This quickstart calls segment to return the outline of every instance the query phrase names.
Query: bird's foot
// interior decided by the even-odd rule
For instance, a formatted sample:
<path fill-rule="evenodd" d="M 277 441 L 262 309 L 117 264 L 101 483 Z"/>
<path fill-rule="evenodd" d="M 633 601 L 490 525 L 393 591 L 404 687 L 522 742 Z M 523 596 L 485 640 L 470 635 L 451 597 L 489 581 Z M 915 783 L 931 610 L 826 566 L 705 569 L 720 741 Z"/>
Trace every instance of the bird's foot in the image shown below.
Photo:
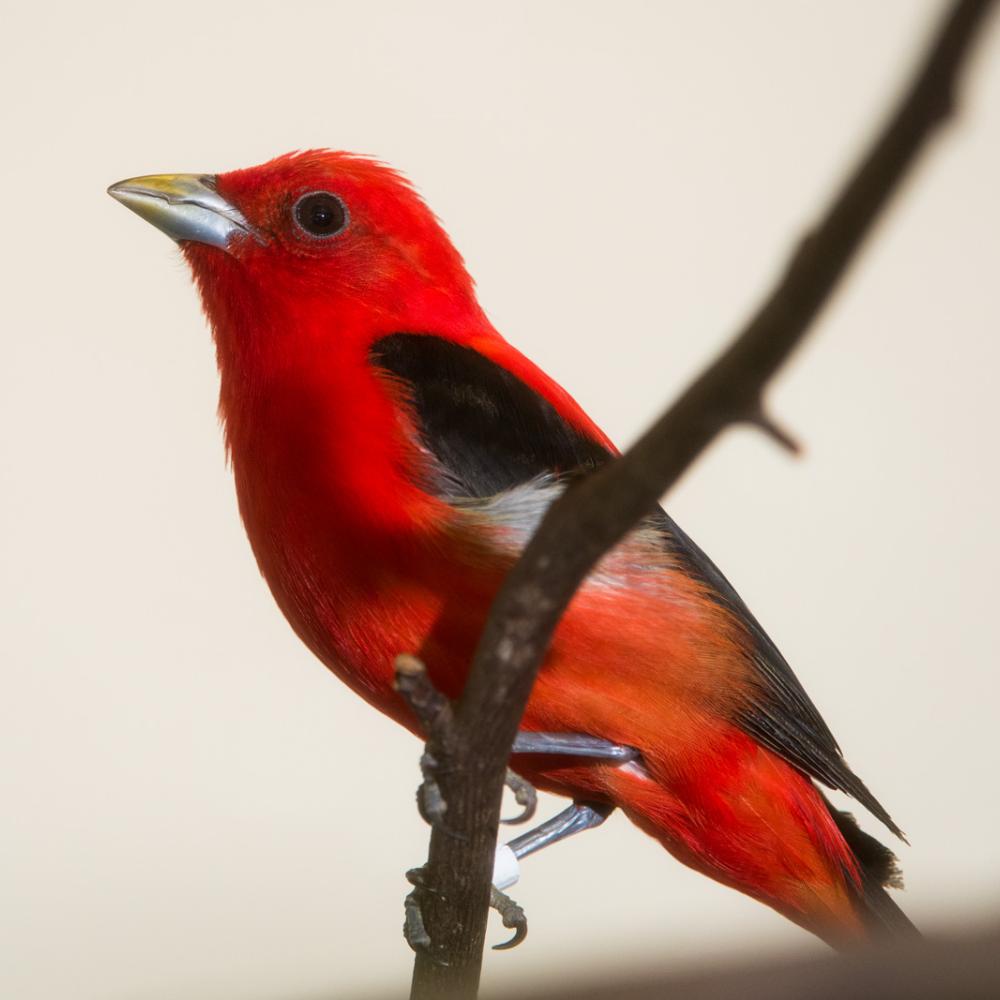
<path fill-rule="evenodd" d="M 435 827 L 442 825 L 443 819 L 447 809 L 447 805 L 436 778 L 438 763 L 435 757 L 429 752 L 425 750 L 420 759 L 420 767 L 423 780 L 416 793 L 418 810 L 421 816 L 428 825 Z"/>
<path fill-rule="evenodd" d="M 515 947 L 521 943 L 527 935 L 527 923 L 526 916 L 522 907 L 495 886 L 491 886 L 490 907 L 497 911 L 501 917 L 504 926 L 515 931 L 514 936 L 507 941 L 493 946 L 493 950 L 507 950 Z"/>
<path fill-rule="evenodd" d="M 508 768 L 506 772 L 505 784 L 513 792 L 516 802 L 523 807 L 522 811 L 519 815 L 506 819 L 500 819 L 503 824 L 514 825 L 526 822 L 534 816 L 537 808 L 537 792 L 533 785 Z"/>
<path fill-rule="evenodd" d="M 420 759 L 420 766 L 423 780 L 417 791 L 416 798 L 418 810 L 422 818 L 431 826 L 442 831 L 450 836 L 463 841 L 468 839 L 465 835 L 448 827 L 445 821 L 447 804 L 436 777 L 439 772 L 440 766 L 436 758 L 429 752 L 425 750 Z"/>
<path fill-rule="evenodd" d="M 426 928 L 421 907 L 423 896 L 435 891 L 427 885 L 424 876 L 424 866 L 407 871 L 406 878 L 414 888 L 405 898 L 403 932 L 405 940 L 415 953 L 423 954 L 439 964 L 447 964 L 433 954 L 433 942 Z M 527 934 L 527 921 L 523 908 L 495 886 L 491 885 L 489 906 L 498 912 L 505 927 L 514 930 L 514 936 L 506 942 L 493 946 L 495 950 L 505 950 L 515 947 L 523 941 Z"/>
<path fill-rule="evenodd" d="M 421 900 L 424 895 L 434 891 L 424 881 L 424 867 L 407 870 L 406 878 L 414 888 L 404 899 L 404 919 L 403 932 L 405 940 L 415 953 L 426 955 L 439 964 L 446 964 L 433 955 L 431 938 L 426 929 L 421 908 Z"/>

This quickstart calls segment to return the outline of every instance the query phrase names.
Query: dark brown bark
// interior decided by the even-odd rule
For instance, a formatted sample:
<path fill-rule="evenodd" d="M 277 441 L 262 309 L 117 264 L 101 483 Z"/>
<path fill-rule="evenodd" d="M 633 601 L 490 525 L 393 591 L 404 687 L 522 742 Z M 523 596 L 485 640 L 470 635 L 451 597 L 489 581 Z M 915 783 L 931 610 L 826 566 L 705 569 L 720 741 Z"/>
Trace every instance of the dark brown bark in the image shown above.
<path fill-rule="evenodd" d="M 510 749 L 538 670 L 563 611 L 594 564 L 642 518 L 724 428 L 749 421 L 781 440 L 782 436 L 764 416 L 763 393 L 770 379 L 790 356 L 838 284 L 894 192 L 937 127 L 953 114 L 955 81 L 993 4 L 992 0 L 961 0 L 951 5 L 901 102 L 817 225 L 799 245 L 777 285 L 739 335 L 635 445 L 619 459 L 572 487 L 553 505 L 498 594 L 482 636 L 464 692 L 448 719 L 429 733 L 428 750 L 438 764 L 436 779 L 447 808 L 445 821 L 434 827 L 419 902 L 432 947 L 416 956 L 411 997 L 420 1000 L 477 996 L 501 797 Z"/>

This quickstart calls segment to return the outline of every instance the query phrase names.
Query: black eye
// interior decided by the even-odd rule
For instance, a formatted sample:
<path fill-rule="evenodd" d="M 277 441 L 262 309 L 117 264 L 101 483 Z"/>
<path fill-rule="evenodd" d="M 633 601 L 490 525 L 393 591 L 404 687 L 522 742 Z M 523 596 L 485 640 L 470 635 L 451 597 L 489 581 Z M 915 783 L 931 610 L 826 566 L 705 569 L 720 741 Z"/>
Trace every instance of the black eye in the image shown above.
<path fill-rule="evenodd" d="M 334 236 L 344 228 L 347 222 L 347 211 L 342 201 L 336 196 L 328 192 L 319 191 L 303 195 L 294 205 L 294 216 L 297 223 L 305 232 L 314 237 L 323 238 Z"/>

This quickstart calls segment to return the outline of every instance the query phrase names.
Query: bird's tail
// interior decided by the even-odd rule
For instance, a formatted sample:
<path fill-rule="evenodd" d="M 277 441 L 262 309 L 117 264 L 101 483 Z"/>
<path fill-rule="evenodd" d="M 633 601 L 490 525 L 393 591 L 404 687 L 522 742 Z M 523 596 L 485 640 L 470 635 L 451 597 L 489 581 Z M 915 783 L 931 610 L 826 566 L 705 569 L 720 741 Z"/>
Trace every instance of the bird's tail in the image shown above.
<path fill-rule="evenodd" d="M 712 767 L 700 772 L 669 772 L 653 759 L 645 776 L 620 767 L 608 775 L 612 800 L 641 828 L 654 836 L 681 862 L 766 903 L 840 950 L 878 937 L 915 935 L 914 927 L 888 895 L 885 886 L 899 887 L 902 881 L 892 851 L 861 830 L 851 815 L 835 810 L 814 783 L 780 758 L 735 732 L 726 740 L 716 740 L 714 755 L 702 755 Z"/>
<path fill-rule="evenodd" d="M 823 801 L 856 861 L 860 877 L 855 900 L 859 915 L 873 937 L 919 937 L 918 930 L 888 893 L 885 888 L 903 889 L 902 875 L 896 857 L 890 849 L 861 829 L 852 814 L 838 810 L 823 796 Z"/>

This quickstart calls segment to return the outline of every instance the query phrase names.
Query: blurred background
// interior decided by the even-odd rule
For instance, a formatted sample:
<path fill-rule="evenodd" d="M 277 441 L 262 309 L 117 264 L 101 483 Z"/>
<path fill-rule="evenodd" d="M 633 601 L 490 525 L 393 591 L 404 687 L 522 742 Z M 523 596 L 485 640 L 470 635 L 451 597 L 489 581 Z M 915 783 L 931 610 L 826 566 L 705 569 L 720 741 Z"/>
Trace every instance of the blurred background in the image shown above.
<path fill-rule="evenodd" d="M 317 998 L 406 992 L 412 957 L 401 936 L 404 870 L 423 861 L 429 833 L 414 809 L 419 745 L 344 690 L 296 640 L 270 599 L 245 542 L 216 424 L 214 351 L 185 269 L 170 242 L 103 194 L 108 183 L 140 173 L 232 170 L 298 147 L 328 146 L 375 154 L 407 172 L 439 214 L 477 278 L 483 304 L 501 331 L 571 390 L 618 442 L 626 445 L 739 325 L 895 93 L 940 7 L 930 0 L 593 3 L 179 3 L 5 6 L 2 49 L 3 304 L 0 421 L 3 823 L 0 994 L 30 998 Z M 925 930 L 959 930 L 1000 910 L 997 772 L 998 565 L 997 374 L 1000 357 L 1000 32 L 993 31 L 972 67 L 964 115 L 923 162 L 840 294 L 773 392 L 773 410 L 807 445 L 798 463 L 752 432 L 731 433 L 690 472 L 667 505 L 728 575 L 790 660 L 859 772 L 909 834 L 913 848 L 897 844 L 909 887 L 900 902 Z M 597 970 L 712 966 L 750 955 L 821 952 L 824 947 L 762 906 L 686 870 L 618 816 L 600 829 L 526 863 L 515 894 L 532 928 L 523 948 L 487 957 L 484 984 L 507 992 Z"/>

